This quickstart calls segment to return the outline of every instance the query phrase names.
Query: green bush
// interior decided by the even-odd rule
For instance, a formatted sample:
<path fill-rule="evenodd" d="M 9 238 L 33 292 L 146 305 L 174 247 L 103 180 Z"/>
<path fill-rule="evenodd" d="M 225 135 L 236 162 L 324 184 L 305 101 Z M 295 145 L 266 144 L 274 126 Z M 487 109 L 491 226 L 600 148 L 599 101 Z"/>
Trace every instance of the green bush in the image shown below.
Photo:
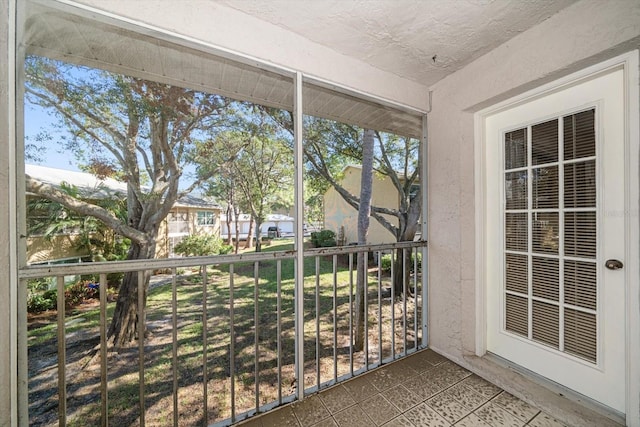
<path fill-rule="evenodd" d="M 174 248 L 175 253 L 185 256 L 199 256 L 216 255 L 227 249 L 220 237 L 213 235 L 189 235 L 181 240 Z"/>
<path fill-rule="evenodd" d="M 310 238 L 312 243 L 314 247 L 332 247 L 336 246 L 336 233 L 331 230 L 325 230 L 327 229 L 316 232 L 312 232 Z"/>
<path fill-rule="evenodd" d="M 65 287 L 65 306 L 68 310 L 82 303 L 86 300 L 99 297 L 99 289 L 93 289 L 88 285 L 95 282 L 89 280 L 82 280 Z M 51 289 L 44 292 L 30 292 L 27 301 L 27 311 L 30 313 L 39 313 L 48 310 L 53 310 L 57 309 L 57 289 Z"/>
<path fill-rule="evenodd" d="M 57 293 L 55 289 L 41 293 L 30 293 L 27 300 L 27 311 L 30 313 L 38 313 L 49 310 L 53 310 L 57 308 Z"/>
<path fill-rule="evenodd" d="M 392 258 L 391 254 L 384 254 L 381 258 L 380 263 L 381 269 L 385 272 L 389 273 L 391 270 Z M 411 256 L 411 262 L 409 268 L 413 272 L 415 260 L 416 260 L 416 253 L 412 251 Z M 417 252 L 417 266 L 419 270 L 421 267 L 421 252 Z"/>
<path fill-rule="evenodd" d="M 89 283 L 93 283 L 90 281 L 80 281 L 66 287 L 65 292 L 65 307 L 70 308 L 74 307 L 80 304 L 86 300 L 98 297 L 99 289 L 93 289 L 89 287 Z"/>

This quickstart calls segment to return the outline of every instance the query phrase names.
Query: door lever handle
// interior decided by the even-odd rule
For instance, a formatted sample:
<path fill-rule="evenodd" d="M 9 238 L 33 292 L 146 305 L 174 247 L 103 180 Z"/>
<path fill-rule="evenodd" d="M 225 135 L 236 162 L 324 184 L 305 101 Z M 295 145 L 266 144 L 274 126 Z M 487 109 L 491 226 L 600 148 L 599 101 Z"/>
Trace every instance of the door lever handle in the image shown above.
<path fill-rule="evenodd" d="M 605 262 L 606 269 L 607 268 L 611 270 L 618 270 L 623 268 L 623 264 L 621 261 L 614 259 L 610 259 Z"/>

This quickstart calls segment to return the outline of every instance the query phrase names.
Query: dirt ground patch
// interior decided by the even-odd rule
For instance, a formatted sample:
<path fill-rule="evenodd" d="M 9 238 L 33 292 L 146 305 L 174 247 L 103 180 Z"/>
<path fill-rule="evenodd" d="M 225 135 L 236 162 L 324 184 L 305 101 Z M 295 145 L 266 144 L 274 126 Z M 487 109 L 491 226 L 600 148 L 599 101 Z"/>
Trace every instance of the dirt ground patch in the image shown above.
<path fill-rule="evenodd" d="M 203 284 L 195 278 L 181 278 L 178 284 L 176 335 L 176 364 L 173 360 L 173 334 L 171 284 L 161 283 L 149 294 L 147 320 L 148 333 L 144 345 L 144 414 L 146 425 L 161 426 L 172 424 L 174 415 L 174 375 L 175 371 L 178 424 L 186 426 L 220 421 L 231 417 L 231 386 L 234 382 L 235 415 L 278 400 L 279 396 L 294 395 L 297 386 L 294 373 L 293 281 L 282 280 L 280 294 L 280 317 L 276 309 L 278 293 L 274 283 L 260 281 L 256 307 L 254 280 L 247 270 L 246 275 L 236 273 L 233 306 L 234 317 L 233 368 L 231 362 L 229 278 L 223 271 L 209 275 L 206 303 L 207 311 L 203 311 Z M 317 300 L 313 279 L 305 287 L 305 388 L 328 382 L 364 366 L 364 352 L 350 354 L 349 303 L 349 279 L 341 276 L 335 286 L 322 282 Z M 101 415 L 101 363 L 99 349 L 98 300 L 70 312 L 66 319 L 66 414 L 68 426 L 99 426 Z M 29 317 L 29 408 L 31 425 L 58 425 L 58 348 L 56 334 L 56 312 L 47 312 Z M 406 306 L 399 300 L 393 304 L 387 294 L 377 295 L 377 274 L 372 274 L 368 300 L 368 345 L 369 363 L 390 357 L 392 345 L 400 352 L 415 345 L 420 313 L 413 297 L 408 297 Z M 139 354 L 137 342 L 118 353 L 109 348 L 107 359 L 108 418 L 111 425 L 126 426 L 140 424 L 140 385 Z M 203 325 L 203 312 L 208 319 Z M 205 369 L 207 378 L 205 394 Z"/>

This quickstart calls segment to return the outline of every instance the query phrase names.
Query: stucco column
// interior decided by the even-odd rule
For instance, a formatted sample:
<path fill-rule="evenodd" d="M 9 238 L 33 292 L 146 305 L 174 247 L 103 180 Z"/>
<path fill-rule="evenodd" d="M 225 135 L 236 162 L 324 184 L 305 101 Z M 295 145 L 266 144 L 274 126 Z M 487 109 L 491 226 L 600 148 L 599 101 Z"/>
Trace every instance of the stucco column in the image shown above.
<path fill-rule="evenodd" d="M 15 90 L 13 65 L 15 32 L 15 0 L 0 0 L 0 163 L 0 426 L 17 425 L 15 402 L 16 398 L 15 377 L 16 366 L 15 299 L 15 272 L 12 266 L 12 258 L 10 241 L 11 229 L 11 194 L 9 182 L 11 151 L 10 147 L 14 147 L 14 108 Z"/>

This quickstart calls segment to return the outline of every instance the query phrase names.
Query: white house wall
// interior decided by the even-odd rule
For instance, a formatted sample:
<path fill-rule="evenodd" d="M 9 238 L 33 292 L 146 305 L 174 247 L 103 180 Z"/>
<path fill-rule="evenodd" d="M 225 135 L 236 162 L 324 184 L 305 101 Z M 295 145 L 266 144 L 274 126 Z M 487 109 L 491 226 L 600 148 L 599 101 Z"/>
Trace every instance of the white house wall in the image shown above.
<path fill-rule="evenodd" d="M 160 3 L 156 0 L 119 1 L 91 0 L 79 0 L 78 2 L 109 12 L 221 47 L 245 54 L 286 68 L 293 69 L 364 92 L 420 109 L 425 109 L 427 105 L 427 88 L 417 83 L 380 70 L 358 60 L 349 57 L 274 25 L 212 1 L 188 0 Z"/>
<path fill-rule="evenodd" d="M 433 86 L 433 103 L 428 122 L 429 140 L 429 281 L 430 285 L 429 304 L 430 346 L 458 359 L 475 353 L 476 344 L 475 303 L 476 248 L 474 170 L 474 112 L 555 79 L 617 55 L 640 47 L 640 3 L 636 0 L 621 0 L 606 2 L 595 0 L 583 0 L 563 10 L 541 24 L 521 34 Z"/>

